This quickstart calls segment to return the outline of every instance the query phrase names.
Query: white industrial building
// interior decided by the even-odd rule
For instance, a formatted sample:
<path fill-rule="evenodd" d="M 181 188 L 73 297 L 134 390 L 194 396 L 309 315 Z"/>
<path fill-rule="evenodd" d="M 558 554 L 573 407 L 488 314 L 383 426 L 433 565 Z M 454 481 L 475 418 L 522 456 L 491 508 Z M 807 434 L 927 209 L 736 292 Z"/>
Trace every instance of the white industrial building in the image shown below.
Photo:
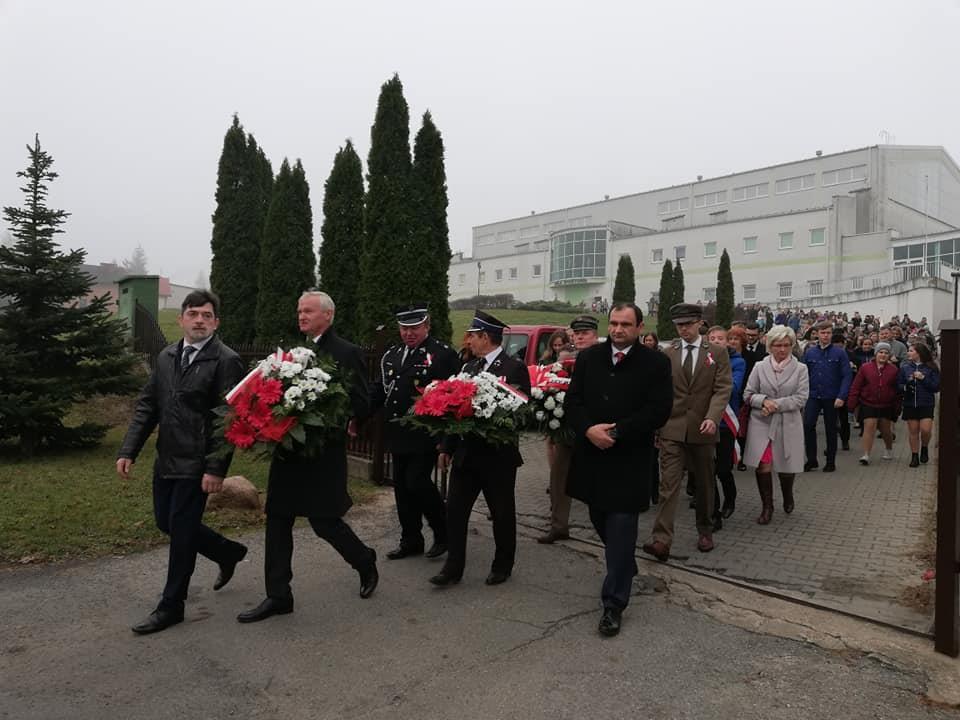
<path fill-rule="evenodd" d="M 801 160 L 590 203 L 473 227 L 472 258 L 455 253 L 448 273 L 451 299 L 510 293 L 517 300 L 558 299 L 578 304 L 611 297 L 619 256 L 629 255 L 634 263 L 638 304 L 655 303 L 664 259 L 680 259 L 684 270 L 687 301 L 709 302 L 715 298 L 719 257 L 725 248 L 730 256 L 737 303 L 846 309 L 888 316 L 905 312 L 938 320 L 952 313 L 952 271 L 960 265 L 960 169 L 943 147 L 880 145 L 832 154 L 820 154 Z"/>

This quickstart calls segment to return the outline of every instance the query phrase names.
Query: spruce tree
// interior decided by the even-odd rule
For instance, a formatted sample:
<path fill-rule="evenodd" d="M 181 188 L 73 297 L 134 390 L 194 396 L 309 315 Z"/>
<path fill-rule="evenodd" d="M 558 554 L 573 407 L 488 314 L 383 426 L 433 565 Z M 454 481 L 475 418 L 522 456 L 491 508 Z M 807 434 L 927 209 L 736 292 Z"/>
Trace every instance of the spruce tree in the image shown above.
<path fill-rule="evenodd" d="M 418 295 L 409 300 L 426 300 L 429 305 L 431 321 L 431 333 L 435 336 L 449 342 L 453 333 L 449 313 L 449 290 L 448 275 L 451 256 L 447 218 L 448 201 L 445 170 L 443 140 L 428 110 L 423 116 L 422 125 L 415 138 L 413 169 L 413 186 L 419 217 L 419 224 L 413 250 L 417 254 L 421 280 L 417 289 Z"/>
<path fill-rule="evenodd" d="M 673 269 L 673 287 L 672 304 L 676 304 L 684 302 L 685 291 L 684 276 L 680 259 L 678 258 Z"/>
<path fill-rule="evenodd" d="M 287 346 L 301 339 L 296 313 L 297 302 L 302 292 L 314 284 L 315 258 L 313 248 L 312 214 L 309 197 L 309 188 L 299 159 L 292 168 L 285 158 L 273 186 L 273 193 L 266 221 L 263 244 L 260 255 L 259 290 L 256 307 L 256 339 L 259 344 Z"/>
<path fill-rule="evenodd" d="M 734 287 L 729 256 L 724 248 L 718 269 L 716 299 L 717 306 L 716 310 L 715 323 L 724 327 L 729 328 L 734 319 L 735 304 L 734 299 Z"/>
<path fill-rule="evenodd" d="M 123 261 L 122 265 L 129 275 L 141 275 L 148 273 L 148 266 L 147 257 L 142 245 L 138 244 L 130 258 Z"/>
<path fill-rule="evenodd" d="M 346 145 L 338 150 L 329 176 L 325 184 L 323 207 L 322 241 L 319 262 L 319 287 L 332 297 L 336 307 L 335 324 L 338 334 L 355 341 L 359 336 L 357 323 L 359 268 L 364 235 L 364 190 L 361 161 L 351 142 L 347 140 Z"/>
<path fill-rule="evenodd" d="M 211 289 L 220 296 L 222 305 L 219 333 L 227 344 L 248 344 L 254 341 L 260 250 L 265 219 L 266 176 L 269 170 L 269 163 L 252 138 L 248 139 L 235 114 L 232 125 L 225 134 L 219 165 L 211 245 L 212 257 L 210 276 Z"/>
<path fill-rule="evenodd" d="M 409 140 L 409 113 L 399 77 L 395 75 L 381 87 L 374 124 L 371 129 L 371 146 L 368 157 L 364 247 L 361 255 L 359 289 L 359 341 L 372 343 L 378 326 L 393 321 L 392 306 L 407 299 L 416 299 L 420 284 L 419 263 L 421 259 L 412 246 L 416 226 L 415 210 L 411 190 L 411 164 Z"/>
<path fill-rule="evenodd" d="M 634 266 L 629 255 L 622 255 L 619 260 L 612 296 L 612 302 L 635 302 L 636 293 L 635 286 Z"/>
<path fill-rule="evenodd" d="M 8 303 L 0 309 L 0 440 L 16 440 L 23 455 L 32 455 L 41 447 L 91 446 L 102 438 L 108 427 L 88 421 L 68 428 L 63 422 L 74 403 L 98 394 L 133 392 L 140 383 L 133 371 L 137 358 L 127 350 L 124 325 L 110 315 L 110 294 L 87 299 L 94 279 L 83 271 L 84 250 L 62 251 L 55 237 L 70 214 L 46 207 L 48 184 L 58 176 L 52 170 L 53 158 L 42 149 L 37 136 L 33 146 L 27 146 L 31 165 L 16 175 L 24 180 L 24 207 L 4 207 L 3 212 L 14 241 L 12 245 L 0 247 L 0 294 Z"/>
<path fill-rule="evenodd" d="M 674 303 L 674 292 L 673 288 L 674 274 L 672 262 L 668 258 L 664 263 L 661 276 L 658 298 L 658 311 L 657 334 L 661 340 L 669 340 L 676 337 L 676 331 L 670 316 L 670 309 Z"/>

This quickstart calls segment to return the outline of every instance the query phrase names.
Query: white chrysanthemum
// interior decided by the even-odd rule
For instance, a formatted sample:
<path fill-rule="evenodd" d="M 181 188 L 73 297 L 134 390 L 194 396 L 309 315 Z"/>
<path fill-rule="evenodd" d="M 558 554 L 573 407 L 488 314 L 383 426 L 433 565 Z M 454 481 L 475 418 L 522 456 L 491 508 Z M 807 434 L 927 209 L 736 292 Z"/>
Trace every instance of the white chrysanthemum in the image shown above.
<path fill-rule="evenodd" d="M 557 404 L 553 397 L 548 397 L 544 402 L 544 408 L 547 410 L 553 410 L 557 405 Z"/>
<path fill-rule="evenodd" d="M 560 403 L 563 403 L 565 399 L 566 394 L 565 391 L 560 391 L 562 392 L 558 392 L 555 396 L 556 401 Z"/>
<path fill-rule="evenodd" d="M 562 407 L 561 406 L 557 406 L 553 411 L 553 415 L 557 418 L 562 418 L 564 415 L 564 411 Z"/>
<path fill-rule="evenodd" d="M 293 385 L 286 390 L 284 394 L 284 399 L 287 404 L 294 404 L 302 396 L 303 390 L 299 386 Z"/>
<path fill-rule="evenodd" d="M 534 388 L 533 387 L 531 393 L 533 397 L 537 399 L 541 399 L 543 396 L 543 391 L 539 388 Z"/>
<path fill-rule="evenodd" d="M 559 420 L 553 419 L 551 419 L 548 424 L 549 428 L 553 430 L 555 430 L 559 428 L 560 424 Z"/>
<path fill-rule="evenodd" d="M 290 350 L 290 353 L 295 363 L 305 366 L 315 357 L 315 352 L 309 348 L 303 347 L 297 347 Z"/>
<path fill-rule="evenodd" d="M 296 362 L 283 361 L 280 366 L 279 371 L 280 378 L 292 378 L 300 374 L 303 370 L 303 365 Z"/>

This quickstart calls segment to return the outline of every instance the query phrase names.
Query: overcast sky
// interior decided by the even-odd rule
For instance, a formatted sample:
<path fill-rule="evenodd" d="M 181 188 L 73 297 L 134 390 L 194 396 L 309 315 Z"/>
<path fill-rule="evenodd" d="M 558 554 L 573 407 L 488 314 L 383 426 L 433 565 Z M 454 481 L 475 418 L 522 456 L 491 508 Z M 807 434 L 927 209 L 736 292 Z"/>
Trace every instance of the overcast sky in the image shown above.
<path fill-rule="evenodd" d="M 123 260 L 141 242 L 152 270 L 189 284 L 208 267 L 217 162 L 234 111 L 278 168 L 284 156 L 302 159 L 309 177 L 318 245 L 323 186 L 337 148 L 351 137 L 365 163 L 380 84 L 399 72 L 411 113 L 411 144 L 423 112 L 429 108 L 444 137 L 450 202 L 449 219 L 452 249 L 469 251 L 472 226 L 506 218 L 716 175 L 878 143 L 884 130 L 900 144 L 942 145 L 960 161 L 959 0 L 855 1 L 565 2 L 365 2 L 167 0 L 151 4 L 126 0 L 0 0 L 0 205 L 22 204 L 15 173 L 27 164 L 25 146 L 37 132 L 61 176 L 52 186 L 51 205 L 71 212 L 63 245 L 87 249 L 89 262 Z"/>

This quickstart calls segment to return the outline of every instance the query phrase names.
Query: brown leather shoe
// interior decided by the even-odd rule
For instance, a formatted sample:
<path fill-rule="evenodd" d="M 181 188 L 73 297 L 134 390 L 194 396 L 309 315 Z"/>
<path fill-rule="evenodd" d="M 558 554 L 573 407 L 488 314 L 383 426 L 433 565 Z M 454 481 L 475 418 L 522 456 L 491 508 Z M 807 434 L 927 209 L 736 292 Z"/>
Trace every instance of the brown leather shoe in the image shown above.
<path fill-rule="evenodd" d="M 552 544 L 559 540 L 566 540 L 570 537 L 568 532 L 551 529 L 545 534 L 537 538 L 537 542 L 543 544 Z"/>
<path fill-rule="evenodd" d="M 712 551 L 715 547 L 714 543 L 711 536 L 707 534 L 702 534 L 699 538 L 697 545 L 698 550 L 701 552 L 708 552 Z"/>
<path fill-rule="evenodd" d="M 662 542 L 658 541 L 653 541 L 642 546 L 642 550 L 646 553 L 654 557 L 661 562 L 665 562 L 669 559 L 670 553 L 670 548 Z"/>

